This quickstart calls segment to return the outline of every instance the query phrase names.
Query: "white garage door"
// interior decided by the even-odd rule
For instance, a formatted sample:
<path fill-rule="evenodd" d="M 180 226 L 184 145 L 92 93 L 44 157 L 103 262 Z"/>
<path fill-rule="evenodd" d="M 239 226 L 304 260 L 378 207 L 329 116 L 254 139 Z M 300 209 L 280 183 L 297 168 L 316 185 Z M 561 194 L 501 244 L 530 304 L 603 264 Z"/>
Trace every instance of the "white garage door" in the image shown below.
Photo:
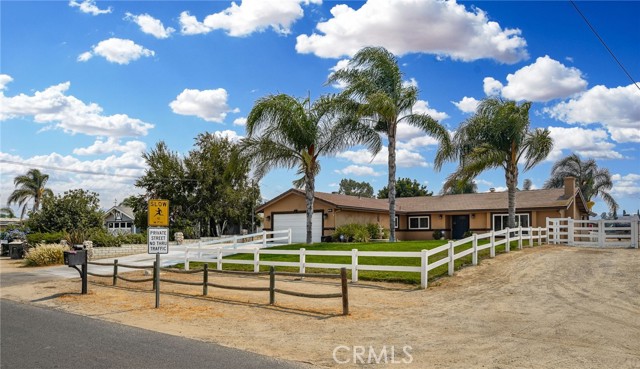
<path fill-rule="evenodd" d="M 306 213 L 297 213 L 295 214 L 273 214 L 273 227 L 274 231 L 291 229 L 292 233 L 292 243 L 306 243 Z M 321 242 L 322 230 L 322 213 L 318 212 L 314 212 L 312 219 L 312 240 L 314 243 Z"/>

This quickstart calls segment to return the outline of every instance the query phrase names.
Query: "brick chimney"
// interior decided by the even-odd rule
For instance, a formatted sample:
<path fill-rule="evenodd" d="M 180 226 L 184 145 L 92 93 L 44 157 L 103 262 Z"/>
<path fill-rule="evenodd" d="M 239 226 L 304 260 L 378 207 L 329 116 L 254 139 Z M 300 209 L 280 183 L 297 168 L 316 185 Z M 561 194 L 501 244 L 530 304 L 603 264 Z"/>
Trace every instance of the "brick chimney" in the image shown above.
<path fill-rule="evenodd" d="M 574 196 L 576 188 L 576 178 L 574 177 L 569 176 L 564 178 L 564 197 L 568 199 L 572 198 Z"/>

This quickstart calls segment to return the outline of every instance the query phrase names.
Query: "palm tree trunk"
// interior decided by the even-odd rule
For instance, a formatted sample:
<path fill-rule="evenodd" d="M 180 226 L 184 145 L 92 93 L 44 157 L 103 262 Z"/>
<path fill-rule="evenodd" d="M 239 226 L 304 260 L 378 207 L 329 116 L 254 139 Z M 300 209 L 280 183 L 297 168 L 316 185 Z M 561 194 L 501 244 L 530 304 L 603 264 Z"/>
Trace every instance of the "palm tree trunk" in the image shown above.
<path fill-rule="evenodd" d="M 505 171 L 506 182 L 508 190 L 508 228 L 515 228 L 516 200 L 516 196 L 518 177 L 518 170 L 517 163 L 508 163 L 507 167 Z"/>
<path fill-rule="evenodd" d="M 390 124 L 389 128 L 388 137 L 388 180 L 389 212 L 390 222 L 389 229 L 390 231 L 389 242 L 396 242 L 395 226 L 396 180 L 396 124 Z"/>
<path fill-rule="evenodd" d="M 314 202 L 315 184 L 313 174 L 309 173 L 305 173 L 305 188 L 306 210 L 306 243 L 309 245 L 313 243 L 312 234 L 312 218 L 313 216 Z"/>

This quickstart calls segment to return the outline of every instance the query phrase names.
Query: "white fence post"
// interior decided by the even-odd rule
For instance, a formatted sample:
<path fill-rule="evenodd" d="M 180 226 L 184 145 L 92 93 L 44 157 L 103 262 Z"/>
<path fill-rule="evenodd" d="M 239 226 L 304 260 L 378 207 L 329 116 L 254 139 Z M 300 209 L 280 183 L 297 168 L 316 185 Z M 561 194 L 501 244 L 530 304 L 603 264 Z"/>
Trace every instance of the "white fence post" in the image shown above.
<path fill-rule="evenodd" d="M 639 247 L 639 231 L 640 221 L 632 221 L 631 224 L 631 240 L 632 244 L 631 245 L 632 247 L 638 249 Z"/>
<path fill-rule="evenodd" d="M 306 250 L 305 248 L 301 248 L 300 250 L 299 261 L 299 273 L 306 273 L 306 266 L 305 268 L 306 260 L 306 256 L 305 252 Z"/>
<path fill-rule="evenodd" d="M 477 234 L 474 233 L 473 236 L 472 245 L 473 249 L 472 258 L 472 265 L 477 265 L 478 263 L 478 245 Z"/>
<path fill-rule="evenodd" d="M 421 286 L 422 290 L 427 288 L 428 278 L 428 251 L 426 250 L 422 250 L 421 253 Z"/>
<path fill-rule="evenodd" d="M 290 227 L 288 230 L 288 244 L 292 244 L 292 232 Z"/>
<path fill-rule="evenodd" d="M 198 258 L 201 259 L 202 257 L 202 251 L 201 247 L 202 249 L 201 241 L 199 241 L 197 246 L 198 248 Z"/>
<path fill-rule="evenodd" d="M 187 271 L 189 271 L 189 248 L 187 247 L 185 248 L 184 265 L 184 269 Z"/>
<path fill-rule="evenodd" d="M 256 247 L 254 250 L 254 272 L 259 272 L 259 251 L 260 249 Z"/>
<path fill-rule="evenodd" d="M 527 228 L 529 233 L 529 247 L 533 247 L 534 245 L 533 229 L 534 228 L 531 227 Z"/>
<path fill-rule="evenodd" d="M 233 248 L 235 249 L 237 248 L 238 238 L 238 237 L 234 235 L 233 238 Z"/>
<path fill-rule="evenodd" d="M 356 249 L 352 249 L 352 282 L 358 282 L 358 250 Z"/>
<path fill-rule="evenodd" d="M 217 251 L 217 270 L 222 270 L 222 247 L 219 247 Z"/>
<path fill-rule="evenodd" d="M 518 248 L 521 250 L 523 247 L 523 241 L 522 228 L 520 225 L 518 228 Z"/>
<path fill-rule="evenodd" d="M 505 252 L 510 252 L 510 241 L 511 243 L 510 236 L 510 228 L 508 227 L 505 229 L 507 230 L 506 237 Z"/>
<path fill-rule="evenodd" d="M 567 236 L 568 241 L 568 245 L 573 246 L 574 246 L 575 242 L 574 229 L 574 221 L 570 216 L 567 221 L 567 231 L 568 235 Z"/>
<path fill-rule="evenodd" d="M 599 247 L 604 247 L 605 243 L 606 234 L 605 227 L 605 221 L 602 219 L 598 221 L 598 243 Z"/>
<path fill-rule="evenodd" d="M 542 231 L 541 227 L 538 227 L 537 232 L 538 230 L 538 246 L 540 246 L 542 242 Z"/>
<path fill-rule="evenodd" d="M 495 231 L 493 230 L 491 230 L 490 235 L 490 257 L 493 258 L 495 257 Z"/>
<path fill-rule="evenodd" d="M 262 243 L 263 247 L 266 247 L 267 241 L 267 233 L 268 232 L 264 231 L 262 233 Z"/>
<path fill-rule="evenodd" d="M 448 258 L 449 258 L 448 269 L 448 275 L 451 276 L 454 274 L 454 270 L 455 266 L 454 261 L 454 250 L 453 241 L 449 241 Z"/>

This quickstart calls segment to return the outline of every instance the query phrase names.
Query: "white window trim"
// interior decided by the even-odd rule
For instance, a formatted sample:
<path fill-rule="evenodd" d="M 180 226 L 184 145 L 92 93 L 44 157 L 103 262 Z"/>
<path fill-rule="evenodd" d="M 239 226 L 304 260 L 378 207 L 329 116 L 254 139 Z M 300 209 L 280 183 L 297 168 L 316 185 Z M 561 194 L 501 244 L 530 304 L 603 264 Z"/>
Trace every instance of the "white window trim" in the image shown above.
<path fill-rule="evenodd" d="M 499 214 L 493 214 L 493 219 L 492 228 L 495 232 L 500 230 L 495 229 L 496 225 L 496 217 L 508 217 L 508 213 L 503 213 Z M 531 225 L 531 218 L 529 213 L 517 213 L 515 214 L 516 218 L 519 218 L 523 216 L 529 217 L 528 218 L 529 222 L 528 223 L 530 227 Z M 517 224 L 521 224 L 521 219 L 517 219 Z M 501 229 L 503 229 L 507 228 L 506 226 Z"/>
<path fill-rule="evenodd" d="M 430 229 L 430 216 L 426 215 L 428 216 L 412 216 L 408 217 L 408 229 L 415 230 L 426 230 Z M 411 224 L 411 220 L 415 218 L 419 219 L 426 218 L 427 220 L 427 226 L 425 227 L 420 227 L 420 220 L 418 220 L 418 227 L 412 227 Z"/>

